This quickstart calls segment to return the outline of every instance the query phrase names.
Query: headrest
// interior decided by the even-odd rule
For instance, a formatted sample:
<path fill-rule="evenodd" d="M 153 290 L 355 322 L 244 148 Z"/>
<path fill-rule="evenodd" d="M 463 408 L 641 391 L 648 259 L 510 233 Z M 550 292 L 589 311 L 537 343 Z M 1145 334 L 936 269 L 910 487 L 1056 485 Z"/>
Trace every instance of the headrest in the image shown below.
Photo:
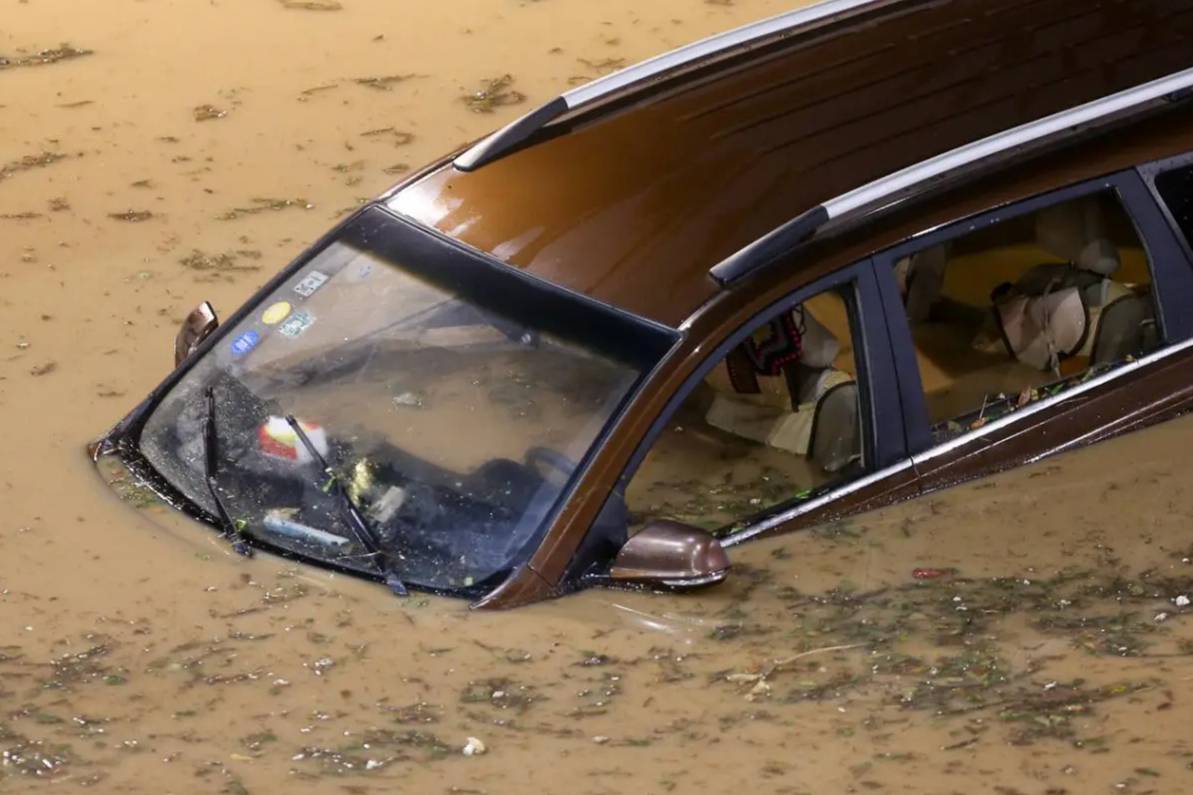
<path fill-rule="evenodd" d="M 1059 359 L 1070 356 L 1079 350 L 1085 340 L 1088 321 L 1085 305 L 1077 288 L 1065 288 L 1041 296 L 1013 295 L 997 303 L 996 310 L 1005 343 L 1013 357 L 1024 363 L 1041 370 L 1053 369 Z"/>
<path fill-rule="evenodd" d="M 797 317 L 801 310 L 804 323 L 802 341 L 802 349 L 799 361 L 806 366 L 817 369 L 831 367 L 840 351 L 840 342 L 830 330 L 818 321 L 812 313 L 805 307 L 801 305 L 797 310 Z"/>
<path fill-rule="evenodd" d="M 1038 244 L 1050 253 L 1080 268 L 1109 276 L 1119 269 L 1120 259 L 1117 250 L 1107 237 L 1101 204 L 1097 196 L 1075 200 L 1043 209 L 1036 214 L 1036 236 Z"/>
<path fill-rule="evenodd" d="M 1117 250 L 1111 242 L 1104 238 L 1098 238 L 1088 243 L 1078 256 L 1075 264 L 1080 268 L 1094 272 L 1107 278 L 1117 271 L 1121 264 Z"/>
<path fill-rule="evenodd" d="M 908 318 L 913 323 L 923 322 L 928 318 L 931 308 L 941 295 L 948 258 L 949 247 L 947 242 L 923 250 L 902 259 L 896 265 L 896 276 L 899 281 Z"/>

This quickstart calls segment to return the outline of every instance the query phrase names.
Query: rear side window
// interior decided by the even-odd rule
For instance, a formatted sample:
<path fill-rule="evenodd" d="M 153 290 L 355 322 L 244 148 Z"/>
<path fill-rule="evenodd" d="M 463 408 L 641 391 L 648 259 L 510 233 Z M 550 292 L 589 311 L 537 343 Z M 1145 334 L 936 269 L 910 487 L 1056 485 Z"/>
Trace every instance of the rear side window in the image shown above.
<path fill-rule="evenodd" d="M 1156 188 L 1166 205 L 1189 246 L 1193 249 L 1193 164 L 1158 175 L 1155 180 Z"/>
<path fill-rule="evenodd" d="M 965 234 L 910 253 L 895 262 L 895 271 L 912 335 L 934 441 L 941 442 L 979 428 L 986 423 L 1150 352 L 1162 344 L 1152 299 L 1150 263 L 1145 249 L 1116 193 L 1104 190 L 989 225 L 977 225 Z"/>

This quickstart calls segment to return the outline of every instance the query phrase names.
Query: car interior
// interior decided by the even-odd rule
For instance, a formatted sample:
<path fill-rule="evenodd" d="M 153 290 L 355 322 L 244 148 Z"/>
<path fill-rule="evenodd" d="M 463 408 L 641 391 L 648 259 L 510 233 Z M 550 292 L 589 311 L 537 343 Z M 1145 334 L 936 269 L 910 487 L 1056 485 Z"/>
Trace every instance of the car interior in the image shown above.
<path fill-rule="evenodd" d="M 1129 217 L 1114 193 L 1104 192 L 1061 203 L 928 246 L 899 259 L 894 268 L 912 336 L 934 442 L 943 442 L 1158 347 L 1159 342 L 1147 256 Z M 652 518 L 668 518 L 723 533 L 774 506 L 814 495 L 863 472 L 859 395 L 847 298 L 830 290 L 804 302 L 762 326 L 724 358 L 687 399 L 659 436 L 626 490 L 632 531 Z"/>
<path fill-rule="evenodd" d="M 639 527 L 650 518 L 667 518 L 715 531 L 729 531 L 735 522 L 792 499 L 810 495 L 852 476 L 863 469 L 858 387 L 847 301 L 835 292 L 825 292 L 787 311 L 763 326 L 726 356 L 686 400 L 656 441 L 626 491 L 632 526 Z"/>
<path fill-rule="evenodd" d="M 993 419 L 1155 348 L 1159 342 L 1146 252 L 1119 200 L 1110 191 L 1055 205 L 933 245 L 897 260 L 895 268 L 913 338 L 926 404 L 936 441 L 974 430 Z"/>

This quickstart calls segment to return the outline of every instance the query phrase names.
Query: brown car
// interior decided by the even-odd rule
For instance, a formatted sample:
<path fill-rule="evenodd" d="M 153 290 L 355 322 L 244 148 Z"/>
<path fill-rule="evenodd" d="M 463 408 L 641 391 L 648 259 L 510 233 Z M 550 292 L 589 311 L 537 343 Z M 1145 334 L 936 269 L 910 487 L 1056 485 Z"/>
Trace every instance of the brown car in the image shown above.
<path fill-rule="evenodd" d="M 729 569 L 724 548 L 910 498 L 1178 415 L 1193 403 L 1193 1 L 1166 0 L 830 0 L 682 48 L 564 94 L 475 145 L 425 169 L 342 222 L 221 325 L 203 304 L 180 331 L 174 373 L 92 450 L 109 478 L 140 487 L 218 528 L 246 554 L 255 546 L 385 580 L 398 594 L 410 587 L 472 598 L 478 606 L 510 607 L 604 582 L 679 587 L 716 583 Z"/>

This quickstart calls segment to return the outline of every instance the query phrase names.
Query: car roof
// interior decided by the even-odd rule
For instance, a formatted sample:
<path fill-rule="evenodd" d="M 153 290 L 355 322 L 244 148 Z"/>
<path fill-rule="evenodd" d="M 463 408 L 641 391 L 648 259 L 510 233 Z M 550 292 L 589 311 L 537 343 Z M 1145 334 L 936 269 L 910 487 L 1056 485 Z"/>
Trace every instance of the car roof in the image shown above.
<path fill-rule="evenodd" d="M 625 310 L 674 327 L 722 290 L 708 270 L 782 225 L 841 194 L 958 147 L 1193 66 L 1193 4 L 1156 0 L 1108 0 L 1097 5 L 1057 0 L 878 0 L 828 16 L 626 89 L 544 127 L 517 148 L 468 172 L 447 163 L 403 188 L 391 201 L 398 210 L 511 265 Z"/>

